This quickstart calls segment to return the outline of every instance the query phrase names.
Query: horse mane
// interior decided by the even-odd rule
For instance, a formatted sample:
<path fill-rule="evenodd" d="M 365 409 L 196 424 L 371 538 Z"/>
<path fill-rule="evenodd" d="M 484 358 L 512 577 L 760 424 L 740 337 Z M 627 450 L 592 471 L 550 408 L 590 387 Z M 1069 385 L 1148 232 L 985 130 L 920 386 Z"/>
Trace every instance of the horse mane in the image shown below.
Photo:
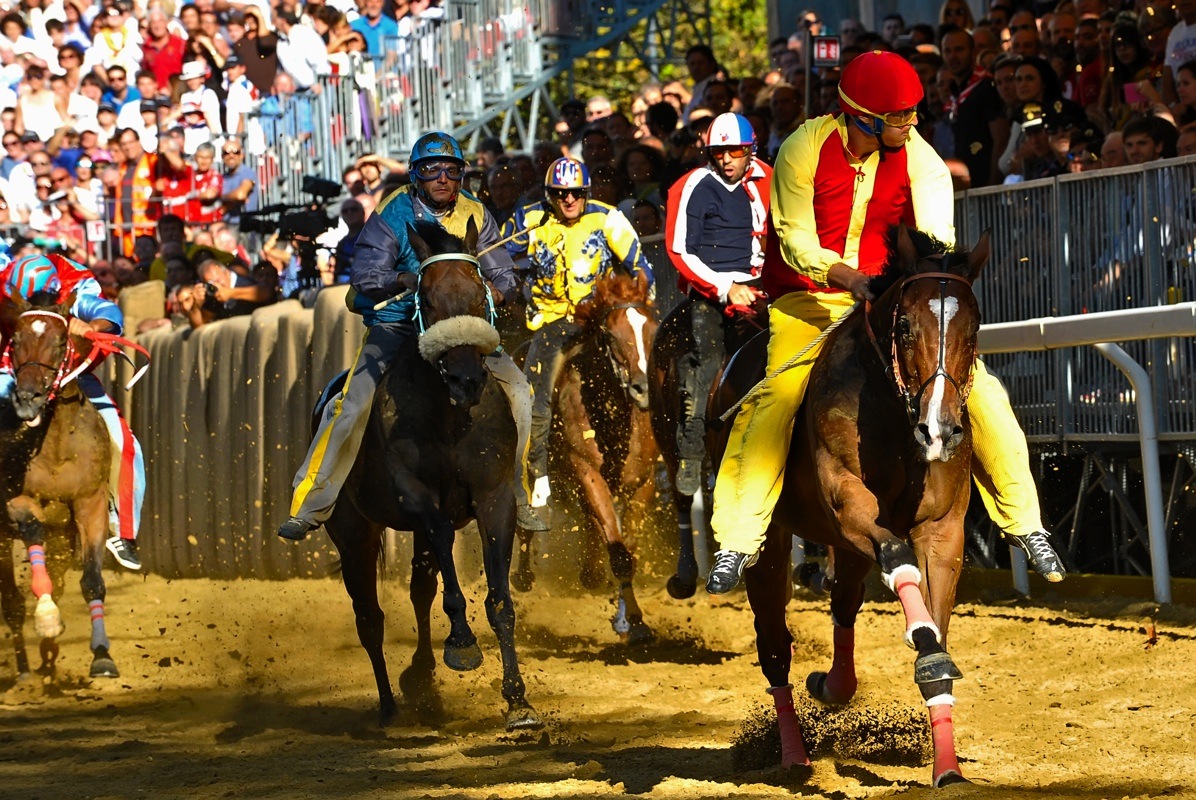
<path fill-rule="evenodd" d="M 897 248 L 899 226 L 892 226 L 886 238 L 888 258 L 882 272 L 870 281 L 869 287 L 874 296 L 879 297 L 900 280 L 922 272 L 937 271 L 968 278 L 970 273 L 968 262 L 969 251 L 946 244 L 930 234 L 913 228 L 906 228 L 918 257 L 912 265 L 902 264 Z M 927 263 L 926 258 L 941 254 L 945 256 L 940 262 Z"/>
<path fill-rule="evenodd" d="M 599 324 L 603 321 L 606 311 L 620 304 L 646 303 L 647 299 L 645 289 L 639 278 L 618 268 L 597 279 L 592 294 L 578 305 L 575 311 L 575 321 L 584 328 L 594 324 Z"/>
<path fill-rule="evenodd" d="M 57 307 L 59 303 L 58 293 L 54 291 L 37 291 L 30 295 L 27 299 L 28 304 L 33 308 L 44 310 Z"/>
<path fill-rule="evenodd" d="M 426 220 L 417 220 L 411 224 L 416 233 L 428 246 L 433 253 L 466 253 L 464 240 L 451 234 L 438 223 Z"/>

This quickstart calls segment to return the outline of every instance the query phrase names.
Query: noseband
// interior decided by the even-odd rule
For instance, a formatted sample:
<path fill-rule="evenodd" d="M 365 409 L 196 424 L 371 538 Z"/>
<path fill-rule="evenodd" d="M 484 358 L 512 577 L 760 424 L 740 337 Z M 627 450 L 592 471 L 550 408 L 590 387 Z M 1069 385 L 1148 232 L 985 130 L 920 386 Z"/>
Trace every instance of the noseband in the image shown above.
<path fill-rule="evenodd" d="M 938 350 L 935 371 L 920 385 L 915 393 L 911 392 L 903 377 L 898 357 L 898 338 L 896 330 L 900 315 L 901 297 L 908 285 L 919 280 L 930 279 L 939 280 L 940 308 L 945 305 L 945 291 L 948 282 L 959 282 L 971 287 L 971 281 L 962 276 L 943 272 L 924 272 L 904 278 L 898 286 L 889 333 L 890 343 L 890 353 L 886 358 L 870 322 L 871 302 L 866 303 L 864 314 L 864 327 L 871 344 L 892 377 L 899 398 L 903 403 L 911 424 L 916 422 L 924 391 L 939 377 L 943 377 L 955 387 L 961 398 L 961 406 L 965 408 L 972 385 L 972 371 L 969 363 L 967 375 L 962 382 L 948 373 L 945 368 L 946 340 L 946 325 L 940 316 Z"/>

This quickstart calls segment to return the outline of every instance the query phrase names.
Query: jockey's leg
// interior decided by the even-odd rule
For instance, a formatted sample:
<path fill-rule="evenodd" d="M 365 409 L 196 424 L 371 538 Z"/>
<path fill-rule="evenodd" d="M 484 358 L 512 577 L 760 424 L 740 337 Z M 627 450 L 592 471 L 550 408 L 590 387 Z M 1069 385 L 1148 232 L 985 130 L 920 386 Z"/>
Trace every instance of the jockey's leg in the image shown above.
<path fill-rule="evenodd" d="M 140 446 L 119 409 L 94 374 L 87 373 L 78 377 L 80 388 L 99 413 L 108 431 L 112 445 L 110 484 L 110 529 L 123 540 L 135 540 L 139 532 L 145 489 L 145 471 L 143 454 Z"/>
<path fill-rule="evenodd" d="M 720 549 L 707 586 L 709 592 L 723 593 L 737 586 L 743 570 L 752 564 L 764 540 L 781 487 L 795 416 L 801 404 L 812 367 L 822 347 L 821 341 L 796 365 L 765 383 L 755 398 L 743 404 L 735 419 L 716 481 L 711 525 Z M 796 291 L 779 298 L 769 309 L 770 340 L 768 345 L 767 372 L 771 373 L 807 346 L 854 304 L 850 295 L 843 293 L 821 295 Z"/>
<path fill-rule="evenodd" d="M 531 479 L 535 482 L 532 501 L 533 505 L 543 505 L 548 495 L 548 458 L 547 445 L 551 428 L 554 387 L 564 365 L 563 349 L 568 339 L 578 331 L 578 327 L 562 318 L 547 324 L 533 334 L 526 360 L 524 370 L 534 390 L 531 423 L 528 465 Z"/>
<path fill-rule="evenodd" d="M 694 495 L 700 487 L 702 465 L 705 455 L 706 405 L 712 384 L 721 366 L 723 355 L 723 313 L 720 305 L 693 293 L 689 302 L 690 318 L 694 348 L 680 357 L 677 365 L 682 405 L 678 421 L 677 444 L 679 463 L 677 473 L 677 490 L 684 495 Z"/>
<path fill-rule="evenodd" d="M 375 324 L 368 329 L 343 389 L 326 407 L 304 462 L 295 476 L 290 519 L 280 531 L 280 536 L 299 541 L 330 516 L 341 489 L 355 462 L 367 425 L 376 389 L 386 367 L 407 337 L 413 335 L 408 323 Z"/>
<path fill-rule="evenodd" d="M 533 395 L 531 386 L 523 373 L 504 349 L 486 356 L 486 365 L 507 398 L 510 405 L 517 432 L 517 443 L 515 457 L 515 479 L 514 486 L 518 520 L 521 527 L 533 530 L 548 530 L 547 526 L 534 514 L 529 505 L 530 489 L 527 473 L 527 457 L 531 428 Z"/>
<path fill-rule="evenodd" d="M 1028 448 L 1025 437 L 1010 405 L 1007 393 L 997 378 L 989 373 L 979 358 L 973 370 L 973 386 L 968 404 L 973 440 L 973 475 L 988 514 L 1011 542 L 1025 551 L 1033 568 L 1052 583 L 1062 580 L 1065 574 L 1061 561 L 1051 546 L 1043 525 L 1036 486 L 1030 470 Z"/>

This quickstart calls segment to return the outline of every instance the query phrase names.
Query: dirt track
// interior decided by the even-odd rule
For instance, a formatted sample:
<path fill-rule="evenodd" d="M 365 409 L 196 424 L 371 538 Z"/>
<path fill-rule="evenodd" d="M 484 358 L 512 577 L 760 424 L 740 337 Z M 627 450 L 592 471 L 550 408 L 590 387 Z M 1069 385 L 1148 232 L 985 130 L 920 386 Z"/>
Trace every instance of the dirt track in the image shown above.
<path fill-rule="evenodd" d="M 183 797 L 606 797 L 639 794 L 655 798 L 772 797 L 792 792 L 811 797 L 1061 798 L 1196 797 L 1196 626 L 1160 623 L 1158 643 L 1148 650 L 1134 607 L 1106 619 L 1060 608 L 963 605 L 951 629 L 951 648 L 967 679 L 956 684 L 958 749 L 972 785 L 931 791 L 929 765 L 897 766 L 827 754 L 816 759 L 813 777 L 802 787 L 778 770 L 736 773 L 730 744 L 765 699 L 744 595 L 716 604 L 704 595 L 680 603 L 653 589 L 642 592 L 643 606 L 661 641 L 634 652 L 617 643 L 608 623 L 612 609 L 603 595 L 568 596 L 560 585 L 541 585 L 518 600 L 521 654 L 530 699 L 549 722 L 542 733 L 509 735 L 503 731 L 497 654 L 474 586 L 470 614 L 487 656 L 481 670 L 464 674 L 436 670 L 446 716 L 437 726 L 424 725 L 405 709 L 391 729 L 376 726 L 376 695 L 366 658 L 357 643 L 348 599 L 337 580 L 266 582 L 169 581 L 126 574 L 109 576 L 109 630 L 121 679 L 89 681 L 86 616 L 73 573 L 64 606 L 67 627 L 58 676 L 46 686 L 39 677 L 14 686 L 14 665 L 7 637 L 0 655 L 0 798 Z M 922 715 L 895 603 L 868 602 L 859 625 L 860 707 L 882 707 L 896 716 Z M 799 640 L 794 680 L 829 664 L 830 623 L 823 602 L 796 600 L 789 621 Z M 404 586 L 387 583 L 388 655 L 393 684 L 410 656 L 415 634 Z M 438 606 L 433 615 L 438 644 L 446 629 Z"/>

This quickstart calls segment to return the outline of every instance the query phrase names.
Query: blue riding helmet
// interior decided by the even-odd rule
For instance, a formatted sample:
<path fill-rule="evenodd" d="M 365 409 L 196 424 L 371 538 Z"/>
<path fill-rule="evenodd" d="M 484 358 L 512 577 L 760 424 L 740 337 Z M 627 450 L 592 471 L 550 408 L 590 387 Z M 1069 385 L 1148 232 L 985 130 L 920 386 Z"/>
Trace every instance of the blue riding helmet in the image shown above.
<path fill-rule="evenodd" d="M 409 159 L 409 166 L 413 167 L 418 162 L 424 160 L 451 160 L 466 164 L 465 159 L 459 143 L 449 134 L 441 132 L 430 132 L 419 137 L 412 148 Z"/>
<path fill-rule="evenodd" d="M 28 298 L 38 292 L 60 292 L 61 285 L 54 263 L 44 255 L 31 255 L 22 258 L 12 265 L 4 288 L 8 297 L 21 297 Z"/>

